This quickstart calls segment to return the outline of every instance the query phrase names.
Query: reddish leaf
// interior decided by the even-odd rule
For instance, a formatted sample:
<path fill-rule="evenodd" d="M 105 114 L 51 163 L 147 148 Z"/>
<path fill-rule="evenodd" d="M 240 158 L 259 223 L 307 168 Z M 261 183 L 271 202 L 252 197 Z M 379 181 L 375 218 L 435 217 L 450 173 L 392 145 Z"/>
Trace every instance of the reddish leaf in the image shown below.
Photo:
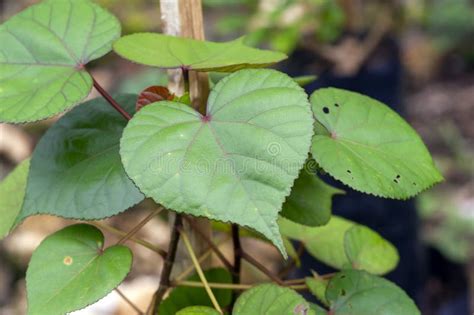
<path fill-rule="evenodd" d="M 136 104 L 136 111 L 139 111 L 143 107 L 149 104 L 156 102 L 168 100 L 173 100 L 174 96 L 166 87 L 160 86 L 150 86 L 141 92 L 138 97 Z"/>

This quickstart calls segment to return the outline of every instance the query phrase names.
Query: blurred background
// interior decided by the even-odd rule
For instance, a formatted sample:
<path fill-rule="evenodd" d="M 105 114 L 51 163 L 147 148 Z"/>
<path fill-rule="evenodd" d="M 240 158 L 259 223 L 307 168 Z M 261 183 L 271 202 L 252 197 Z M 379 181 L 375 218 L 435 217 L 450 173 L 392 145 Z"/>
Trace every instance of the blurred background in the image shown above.
<path fill-rule="evenodd" d="M 348 194 L 334 198 L 334 212 L 371 227 L 395 244 L 400 252 L 400 265 L 388 277 L 407 291 L 426 315 L 474 315 L 474 1 L 467 0 L 203 0 L 206 39 L 218 41 L 230 40 L 246 34 L 249 45 L 281 51 L 289 55 L 289 59 L 276 67 L 292 76 L 317 75 L 318 79 L 306 86 L 307 93 L 324 86 L 334 86 L 360 92 L 381 100 L 405 117 L 421 135 L 434 157 L 446 180 L 441 184 L 409 201 L 393 201 L 361 195 L 327 178 L 330 183 L 346 190 Z M 29 219 L 11 235 L 0 242 L 0 315 L 25 314 L 24 274 L 32 252 L 42 239 L 70 222 L 54 217 L 35 217 Z M 111 91 L 137 93 L 149 85 L 167 85 L 166 73 L 132 64 L 111 54 L 91 65 L 96 78 Z M 20 126 L 0 124 L 0 178 L 4 177 L 21 161 L 30 155 L 37 141 L 56 119 Z M 160 32 L 161 25 L 158 0 L 97 0 L 117 15 L 123 24 L 123 33 L 146 31 Z M 155 288 L 160 267 L 152 253 L 143 248 L 134 248 L 136 257 L 133 271 L 120 288 L 143 309 Z M 132 314 L 131 309 L 117 296 L 112 294 L 98 304 L 76 314 Z M 158 219 L 148 223 L 141 233 L 141 237 L 164 247 L 169 234 L 166 221 Z M 281 267 L 278 254 L 264 242 L 257 242 L 245 248 L 276 271 Z M 147 214 L 143 204 L 117 218 L 108 219 L 109 223 L 127 231 Z M 0 22 L 36 1 L 26 0 L 0 0 Z M 327 267 L 317 264 L 308 256 L 303 254 L 302 267 L 288 276 L 295 277 L 308 274 L 310 269 L 330 271 Z M 254 270 L 246 268 L 246 278 L 262 277 Z M 110 242 L 115 241 L 114 236 L 108 235 Z"/>

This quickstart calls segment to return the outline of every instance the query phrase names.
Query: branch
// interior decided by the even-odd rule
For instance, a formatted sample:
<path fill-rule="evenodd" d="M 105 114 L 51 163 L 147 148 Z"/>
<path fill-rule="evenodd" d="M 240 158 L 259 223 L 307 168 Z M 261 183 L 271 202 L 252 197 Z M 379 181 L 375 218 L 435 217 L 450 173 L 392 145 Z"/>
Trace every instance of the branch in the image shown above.
<path fill-rule="evenodd" d="M 210 288 L 221 289 L 245 290 L 249 289 L 255 286 L 255 284 L 243 284 L 223 283 L 219 283 L 207 282 L 207 284 Z M 202 282 L 194 281 L 174 281 L 170 284 L 174 287 L 178 286 L 189 287 L 197 287 L 201 288 L 205 286 Z M 305 284 L 297 284 L 295 285 L 288 285 L 284 287 L 286 287 L 295 290 L 310 290 Z"/>
<path fill-rule="evenodd" d="M 161 212 L 164 208 L 163 207 L 159 207 L 152 212 L 146 217 L 142 220 L 132 229 L 117 242 L 117 244 L 122 244 L 132 237 L 145 225 L 155 216 Z"/>
<path fill-rule="evenodd" d="M 136 311 L 136 313 L 140 315 L 144 315 L 144 313 L 129 299 L 117 288 L 115 288 L 115 290 L 120 297 L 131 307 Z"/>
<path fill-rule="evenodd" d="M 195 254 L 189 239 L 184 231 L 180 230 L 183 241 L 188 252 L 191 258 L 196 270 L 203 285 L 215 309 L 221 314 L 223 314 L 223 312 L 220 306 L 215 297 L 213 292 L 209 286 L 207 280 L 201 267 Z"/>
<path fill-rule="evenodd" d="M 232 278 L 232 283 L 236 284 L 240 283 L 241 263 L 241 254 L 242 250 L 240 241 L 239 230 L 239 226 L 236 224 L 232 224 L 232 236 L 233 244 L 234 262 Z M 238 295 L 238 293 L 234 291 L 233 293 L 232 300 L 232 309 Z"/>
<path fill-rule="evenodd" d="M 170 277 L 174 262 L 180 237 L 179 230 L 182 224 L 181 215 L 176 214 L 174 225 L 172 231 L 167 255 L 165 260 L 160 278 L 160 282 L 158 290 L 155 293 L 152 302 L 151 314 L 158 314 L 158 309 L 161 302 L 165 294 L 170 286 Z"/>
<path fill-rule="evenodd" d="M 254 266 L 267 276 L 269 278 L 275 282 L 280 285 L 284 285 L 283 281 L 277 276 L 275 275 L 271 272 L 264 266 L 255 259 L 242 250 L 240 253 L 241 257 Z"/>
<path fill-rule="evenodd" d="M 132 119 L 131 115 L 122 108 L 112 97 L 104 88 L 97 82 L 90 72 L 89 73 L 93 81 L 93 85 L 96 90 L 107 100 L 110 105 L 122 115 L 125 119 L 130 120 Z"/>

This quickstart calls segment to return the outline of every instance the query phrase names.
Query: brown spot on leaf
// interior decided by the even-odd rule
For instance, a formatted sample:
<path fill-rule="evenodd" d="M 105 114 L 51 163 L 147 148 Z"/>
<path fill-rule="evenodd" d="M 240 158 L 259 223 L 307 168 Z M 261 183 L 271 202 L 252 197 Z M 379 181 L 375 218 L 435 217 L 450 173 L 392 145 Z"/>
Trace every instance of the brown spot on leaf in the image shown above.
<path fill-rule="evenodd" d="M 64 256 L 63 263 L 67 266 L 68 266 L 72 265 L 73 261 L 73 258 L 70 256 L 66 256 L 65 258 Z"/>
<path fill-rule="evenodd" d="M 143 107 L 152 103 L 156 102 L 169 100 L 173 100 L 174 96 L 166 87 L 160 86 L 150 86 L 141 92 L 138 97 L 136 104 L 136 111 L 139 111 Z"/>
<path fill-rule="evenodd" d="M 308 307 L 306 305 L 302 304 L 298 304 L 295 308 L 294 310 L 294 314 L 297 315 L 307 315 L 308 311 Z"/>

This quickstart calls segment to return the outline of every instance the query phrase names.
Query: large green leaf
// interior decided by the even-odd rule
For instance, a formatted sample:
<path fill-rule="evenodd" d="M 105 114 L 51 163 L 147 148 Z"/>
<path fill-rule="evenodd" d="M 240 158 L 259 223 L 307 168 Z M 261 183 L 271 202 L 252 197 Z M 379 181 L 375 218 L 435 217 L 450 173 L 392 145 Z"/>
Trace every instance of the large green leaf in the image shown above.
<path fill-rule="evenodd" d="M 314 310 L 310 308 L 309 303 L 301 296 L 296 292 L 291 289 L 282 287 L 272 284 L 262 284 L 245 291 L 237 300 L 232 313 L 234 315 L 252 315 L 256 314 L 263 315 L 315 315 Z"/>
<path fill-rule="evenodd" d="M 312 154 L 322 168 L 337 179 L 357 190 L 375 195 L 399 199 L 404 199 L 412 196 L 442 180 L 442 176 L 436 168 L 430 155 L 419 136 L 399 115 L 383 104 L 373 99 L 356 93 L 333 88 L 318 89 L 311 96 L 311 101 L 314 114 L 319 123 L 316 129 L 316 134 L 313 139 Z"/>
<path fill-rule="evenodd" d="M 290 195 L 286 200 L 283 206 L 281 214 L 284 217 L 297 223 L 309 226 L 320 226 L 325 224 L 329 221 L 331 214 L 332 197 L 336 194 L 341 194 L 345 192 L 335 188 L 327 184 L 318 177 L 310 167 L 304 167 L 300 172 L 299 176 L 295 182 Z M 311 162 L 305 165 L 311 165 Z"/>
<path fill-rule="evenodd" d="M 286 55 L 278 52 L 269 51 L 252 48 L 244 44 L 244 38 L 240 38 L 229 42 L 218 43 L 171 36 L 155 33 L 140 33 L 125 36 L 118 40 L 114 45 L 114 51 L 123 57 L 132 61 L 143 64 L 163 68 L 183 68 L 200 71 L 208 71 L 231 72 L 244 68 L 251 68 L 264 67 L 280 61 L 286 58 Z"/>
<path fill-rule="evenodd" d="M 199 305 L 212 307 L 212 303 L 207 293 L 204 288 L 177 286 L 170 294 L 159 306 L 159 315 L 174 315 L 179 311 L 189 306 Z M 228 271 L 222 268 L 216 268 L 205 271 L 205 276 L 208 282 L 219 283 L 232 283 L 232 276 Z M 232 290 L 226 289 L 212 289 L 213 292 L 220 306 L 224 308 L 231 304 L 232 296 Z M 188 278 L 188 280 L 195 281 L 200 281 L 200 277 L 196 274 Z"/>
<path fill-rule="evenodd" d="M 97 5 L 87 0 L 78 1 L 70 0 L 48 0 L 32 6 L 16 15 L 0 26 L 0 121 L 18 123 L 43 119 L 59 113 L 78 103 L 88 95 L 92 86 L 92 79 L 83 66 L 89 62 L 102 56 L 111 50 L 113 41 L 120 36 L 120 25 L 115 17 Z"/>
<path fill-rule="evenodd" d="M 145 195 L 168 208 L 176 211 L 217 220 L 233 222 L 256 230 L 269 239 L 284 253 L 282 242 L 276 221 L 283 202 L 306 159 L 311 139 L 313 121 L 306 94 L 291 78 L 282 73 L 272 70 L 242 70 L 224 78 L 218 83 L 209 96 L 207 114 L 203 116 L 188 106 L 177 102 L 161 102 L 148 105 L 138 112 L 125 129 L 121 142 L 121 156 L 126 171 Z"/>
<path fill-rule="evenodd" d="M 298 224 L 280 217 L 279 224 L 281 233 L 285 236 L 302 241 L 310 254 L 319 260 L 332 267 L 337 269 L 352 268 L 365 270 L 374 274 L 384 274 L 392 270 L 398 262 L 398 253 L 395 247 L 373 230 L 337 216 L 333 216 L 327 225 L 320 227 L 309 227 Z"/>
<path fill-rule="evenodd" d="M 355 225 L 345 232 L 344 242 L 344 246 L 346 254 L 354 269 L 364 269 L 374 274 L 384 274 L 395 268 L 398 263 L 399 259 L 398 251 L 393 245 L 382 238 L 379 234 L 364 226 L 360 225 Z"/>
<path fill-rule="evenodd" d="M 0 238 L 2 238 L 10 232 L 15 225 L 15 221 L 21 209 L 23 202 L 27 180 L 29 166 L 31 161 L 28 159 L 18 165 L 0 184 Z"/>
<path fill-rule="evenodd" d="M 34 252 L 28 268 L 26 278 L 28 301 L 28 315 L 58 315 L 83 308 L 95 302 L 105 296 L 122 282 L 129 272 L 132 265 L 132 252 L 125 246 L 117 245 L 104 249 L 104 238 L 102 233 L 93 226 L 82 224 L 67 227 L 47 237 Z"/>
<path fill-rule="evenodd" d="M 363 271 L 347 270 L 336 274 L 330 281 L 326 293 L 326 297 L 331 305 L 330 313 L 336 315 L 416 315 L 421 314 L 412 300 L 408 297 L 404 291 L 388 280 L 375 276 Z"/>
<path fill-rule="evenodd" d="M 122 132 L 127 122 L 110 106 L 101 97 L 83 104 L 65 115 L 49 129 L 38 144 L 33 154 L 23 208 L 18 219 L 22 220 L 28 216 L 36 214 L 51 214 L 67 218 L 84 219 L 99 219 L 111 216 L 123 211 L 142 200 L 143 196 L 126 174 L 121 163 L 119 152 L 119 143 Z M 132 114 L 136 99 L 135 95 L 123 95 L 115 98 Z"/>
<path fill-rule="evenodd" d="M 209 307 L 203 306 L 192 306 L 181 310 L 175 314 L 178 315 L 220 315 L 220 313 L 214 309 Z"/>

